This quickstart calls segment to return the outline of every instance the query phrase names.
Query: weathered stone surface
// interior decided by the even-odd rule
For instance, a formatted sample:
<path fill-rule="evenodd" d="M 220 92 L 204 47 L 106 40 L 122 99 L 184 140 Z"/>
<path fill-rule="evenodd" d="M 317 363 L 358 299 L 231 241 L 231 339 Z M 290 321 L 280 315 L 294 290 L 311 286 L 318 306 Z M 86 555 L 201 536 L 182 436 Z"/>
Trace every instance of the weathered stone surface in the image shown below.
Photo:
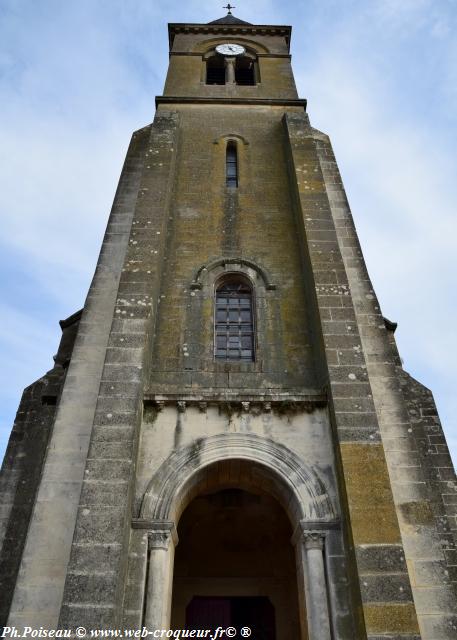
<path fill-rule="evenodd" d="M 457 496 L 455 476 L 430 392 L 403 371 L 393 335 L 393 324 L 384 319 L 370 282 L 330 142 L 325 135 L 311 128 L 295 89 L 289 55 L 289 27 L 172 25 L 170 69 L 153 123 L 134 134 L 83 313 L 63 323 L 63 337 L 54 369 L 24 393 L 0 481 L 5 498 L 0 505 L 2 586 L 9 594 L 0 613 L 9 624 L 140 628 L 145 621 L 165 626 L 185 620 L 185 608 L 194 593 L 253 595 L 265 588 L 276 609 L 281 638 L 291 619 L 296 625 L 287 637 L 298 637 L 298 617 L 302 636 L 324 634 L 325 640 L 380 639 L 433 640 L 455 636 Z M 282 581 L 256 582 L 259 576 L 218 576 L 185 575 L 186 589 L 175 584 L 172 608 L 172 565 L 181 515 L 204 495 L 206 502 L 226 500 L 218 512 L 222 522 L 233 510 L 242 493 L 251 496 L 250 516 L 262 501 L 273 501 L 284 518 L 287 535 L 278 555 L 295 544 L 292 614 L 286 617 Z M 214 358 L 214 292 L 222 278 L 242 278 L 252 284 L 255 352 L 253 362 L 220 361 Z M 255 86 L 205 84 L 205 55 L 229 37 L 246 43 L 263 81 Z M 236 142 L 238 186 L 226 186 L 227 141 Z M 213 537 L 223 536 L 224 528 L 216 520 Z M 258 574 L 270 568 L 265 560 Z"/>
<path fill-rule="evenodd" d="M 454 548 L 455 522 L 444 497 L 445 487 L 439 484 L 440 467 L 446 469 L 445 475 L 455 487 L 455 476 L 446 446 L 441 439 L 442 433 L 431 393 L 404 372 L 393 334 L 394 327 L 385 322 L 368 276 L 360 249 L 355 241 L 354 247 L 358 254 L 353 257 L 344 250 L 348 245 L 348 234 L 355 240 L 356 233 L 339 172 L 328 138 L 318 133 L 316 139 L 321 166 L 327 182 L 329 197 L 356 314 L 372 394 L 382 436 L 397 515 L 415 601 L 420 601 L 419 622 L 423 638 L 447 637 L 443 628 L 438 634 L 431 622 L 436 614 L 436 599 L 432 589 L 434 577 L 424 575 L 425 567 L 421 563 L 428 560 L 433 568 L 433 575 L 447 576 L 440 606 L 443 616 L 453 616 L 457 594 L 451 585 L 456 575 L 450 572 L 452 557 L 445 555 Z M 429 439 L 431 434 L 439 436 L 440 445 Z M 417 561 L 422 583 L 417 583 L 416 565 Z M 435 446 L 444 447 L 442 453 Z"/>
<path fill-rule="evenodd" d="M 367 573 L 385 572 L 384 571 L 395 573 L 404 571 L 406 566 L 403 547 L 400 545 L 365 545 L 357 547 L 357 556 L 360 569 Z"/>
<path fill-rule="evenodd" d="M 0 602 L 0 626 L 6 624 L 23 551 L 34 502 L 36 498 L 43 466 L 45 454 L 54 422 L 56 409 L 58 405 L 66 373 L 66 368 L 70 359 L 81 313 L 80 312 L 61 322 L 62 336 L 55 360 L 55 366 L 43 377 L 25 390 L 19 407 L 0 475 L 1 498 L 0 505 L 0 591 L 2 595 Z"/>

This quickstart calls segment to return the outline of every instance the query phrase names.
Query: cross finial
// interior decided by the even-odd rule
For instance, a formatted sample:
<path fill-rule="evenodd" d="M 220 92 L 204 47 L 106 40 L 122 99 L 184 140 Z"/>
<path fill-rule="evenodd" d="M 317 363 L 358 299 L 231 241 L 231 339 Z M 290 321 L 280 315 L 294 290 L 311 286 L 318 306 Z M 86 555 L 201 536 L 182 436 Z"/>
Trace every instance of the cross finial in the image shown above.
<path fill-rule="evenodd" d="M 232 9 L 237 8 L 234 6 L 230 5 L 230 3 L 227 4 L 229 5 L 222 7 L 225 8 L 228 10 L 228 15 L 232 15 L 231 10 Z"/>

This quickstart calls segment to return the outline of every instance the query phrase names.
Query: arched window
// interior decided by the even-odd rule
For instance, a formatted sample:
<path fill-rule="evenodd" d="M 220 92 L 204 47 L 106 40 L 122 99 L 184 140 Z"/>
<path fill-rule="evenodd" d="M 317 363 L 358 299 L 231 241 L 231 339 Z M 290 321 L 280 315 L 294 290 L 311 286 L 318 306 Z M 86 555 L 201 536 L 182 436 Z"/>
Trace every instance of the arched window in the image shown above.
<path fill-rule="evenodd" d="M 210 84 L 225 85 L 226 80 L 226 76 L 225 63 L 223 56 L 219 55 L 214 55 L 207 59 L 206 66 L 206 84 Z"/>
<path fill-rule="evenodd" d="M 229 187 L 238 187 L 238 167 L 237 150 L 236 143 L 232 141 L 228 141 L 226 149 L 226 185 Z"/>
<path fill-rule="evenodd" d="M 246 56 L 240 56 L 236 58 L 235 75 L 235 80 L 237 85 L 256 85 L 256 64 L 254 59 L 250 57 Z"/>
<path fill-rule="evenodd" d="M 247 279 L 239 276 L 232 276 L 223 280 L 217 287 L 215 297 L 215 358 L 219 360 L 242 361 L 254 361 L 254 336 L 253 313 L 253 302 L 252 287 Z"/>
<path fill-rule="evenodd" d="M 206 67 L 206 84 L 211 85 L 225 85 L 226 83 L 238 85 L 253 86 L 260 82 L 260 76 L 257 55 L 251 52 L 246 52 L 245 54 L 230 58 L 226 58 L 213 50 L 204 55 Z"/>

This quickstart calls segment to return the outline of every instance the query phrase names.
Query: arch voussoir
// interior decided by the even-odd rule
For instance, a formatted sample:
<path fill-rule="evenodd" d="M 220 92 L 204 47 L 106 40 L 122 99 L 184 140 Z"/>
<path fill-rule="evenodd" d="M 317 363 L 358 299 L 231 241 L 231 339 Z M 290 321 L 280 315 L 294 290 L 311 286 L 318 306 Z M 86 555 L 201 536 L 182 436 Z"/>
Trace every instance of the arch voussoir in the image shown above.
<path fill-rule="evenodd" d="M 328 522 L 335 520 L 336 513 L 325 486 L 316 471 L 285 446 L 252 434 L 221 434 L 199 441 L 173 452 L 163 463 L 152 478 L 144 495 L 140 517 L 146 520 L 178 521 L 182 512 L 190 501 L 200 493 L 226 487 L 240 486 L 271 494 L 280 502 L 294 525 L 303 520 Z"/>

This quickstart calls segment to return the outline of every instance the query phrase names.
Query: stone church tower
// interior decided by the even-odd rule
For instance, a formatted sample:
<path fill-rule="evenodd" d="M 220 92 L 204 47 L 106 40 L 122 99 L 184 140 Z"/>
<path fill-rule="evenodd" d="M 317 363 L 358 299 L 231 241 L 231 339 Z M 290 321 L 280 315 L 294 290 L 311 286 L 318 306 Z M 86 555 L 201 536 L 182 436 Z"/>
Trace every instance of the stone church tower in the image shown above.
<path fill-rule="evenodd" d="M 255 640 L 451 639 L 457 637 L 456 479 L 431 393 L 403 370 L 394 339 L 395 324 L 384 318 L 370 282 L 329 138 L 309 125 L 305 101 L 297 96 L 289 54 L 290 26 L 251 25 L 230 15 L 208 24 L 169 24 L 170 64 L 163 96 L 157 97 L 155 122 L 133 133 L 94 276 L 83 311 L 61 322 L 63 335 L 53 369 L 25 390 L 1 473 L 1 621 L 10 627 L 167 629 L 233 627 L 251 626 Z"/>

